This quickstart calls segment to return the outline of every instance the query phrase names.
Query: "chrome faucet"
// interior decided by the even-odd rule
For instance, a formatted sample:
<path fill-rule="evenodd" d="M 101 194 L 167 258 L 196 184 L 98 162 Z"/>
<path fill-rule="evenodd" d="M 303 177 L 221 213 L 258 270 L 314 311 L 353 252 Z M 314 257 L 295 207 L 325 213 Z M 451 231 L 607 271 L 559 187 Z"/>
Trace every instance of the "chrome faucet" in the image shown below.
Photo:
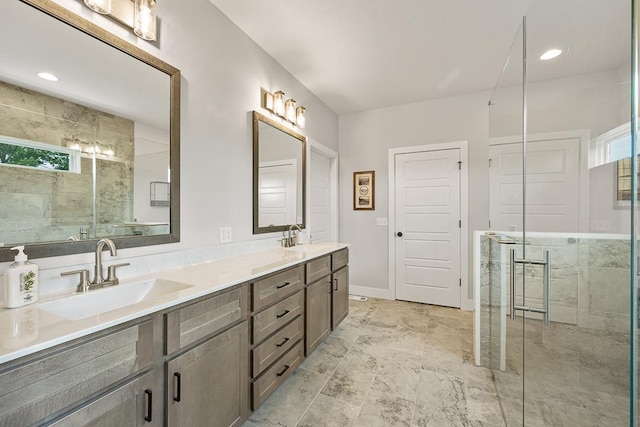
<path fill-rule="evenodd" d="M 302 231 L 301 227 L 297 224 L 293 224 L 289 226 L 288 232 L 288 236 L 286 239 L 285 243 L 285 247 L 291 247 L 296 245 L 297 241 L 297 235 L 292 235 L 292 231 L 294 227 L 297 228 L 297 232 L 299 233 Z"/>
<path fill-rule="evenodd" d="M 113 241 L 107 238 L 100 239 L 96 246 L 95 256 L 94 279 L 90 286 L 97 288 L 105 286 L 115 285 L 119 283 L 119 281 L 115 274 L 116 268 L 129 265 L 129 263 L 116 264 L 108 267 L 108 272 L 107 279 L 104 279 L 102 263 L 102 253 L 105 246 L 108 246 L 112 257 L 117 255 L 117 250 Z"/>
<path fill-rule="evenodd" d="M 86 269 L 70 271 L 61 273 L 61 276 L 65 276 L 75 274 L 80 274 L 80 282 L 78 283 L 76 291 L 84 293 L 90 290 L 112 285 L 117 285 L 120 281 L 116 276 L 116 268 L 129 265 L 129 263 L 113 264 L 108 267 L 108 274 L 106 279 L 104 279 L 102 263 L 102 253 L 105 246 L 108 246 L 112 257 L 117 255 L 117 250 L 113 241 L 107 238 L 105 238 L 98 241 L 95 252 L 94 281 L 89 281 L 89 271 Z"/>

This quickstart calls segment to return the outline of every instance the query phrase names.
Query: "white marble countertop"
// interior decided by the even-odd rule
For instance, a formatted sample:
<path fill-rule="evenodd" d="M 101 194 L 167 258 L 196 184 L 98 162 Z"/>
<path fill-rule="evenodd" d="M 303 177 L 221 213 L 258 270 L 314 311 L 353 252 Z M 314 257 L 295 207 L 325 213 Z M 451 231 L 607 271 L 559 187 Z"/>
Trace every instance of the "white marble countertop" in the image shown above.
<path fill-rule="evenodd" d="M 41 296 L 38 302 L 21 308 L 0 310 L 0 364 L 81 337 L 115 326 L 230 287 L 347 247 L 346 243 L 321 243 L 295 247 L 295 249 L 275 248 L 228 258 L 220 259 L 158 272 L 123 281 L 121 285 L 149 279 L 163 279 L 182 283 L 190 286 L 178 291 L 146 299 L 141 302 L 96 315 L 77 320 L 68 320 L 38 308 L 43 304 L 63 298 L 75 298 L 72 291 Z"/>

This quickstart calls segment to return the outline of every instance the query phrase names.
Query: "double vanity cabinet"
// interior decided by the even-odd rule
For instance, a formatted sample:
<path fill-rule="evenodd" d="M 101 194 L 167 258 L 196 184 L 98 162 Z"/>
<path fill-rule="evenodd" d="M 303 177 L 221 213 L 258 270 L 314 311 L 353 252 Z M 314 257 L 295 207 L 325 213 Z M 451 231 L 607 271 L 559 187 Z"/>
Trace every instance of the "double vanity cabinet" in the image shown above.
<path fill-rule="evenodd" d="M 348 314 L 348 248 L 343 248 L 249 280 L 71 341 L 1 364 L 0 370 L 0 425 L 111 426 L 117 425 L 220 426 L 238 426 L 272 393 Z"/>

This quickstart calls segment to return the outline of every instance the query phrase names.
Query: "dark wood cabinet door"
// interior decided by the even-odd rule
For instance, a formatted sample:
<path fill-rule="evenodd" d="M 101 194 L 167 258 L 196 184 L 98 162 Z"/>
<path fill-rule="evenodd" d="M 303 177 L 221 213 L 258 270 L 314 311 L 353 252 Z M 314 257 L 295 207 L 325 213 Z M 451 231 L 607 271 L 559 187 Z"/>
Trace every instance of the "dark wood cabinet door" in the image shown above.
<path fill-rule="evenodd" d="M 307 356 L 328 336 L 331 330 L 331 277 L 329 276 L 313 284 L 309 285 L 306 289 L 306 305 L 305 309 L 306 321 L 305 335 L 306 339 L 306 346 L 305 348 Z"/>
<path fill-rule="evenodd" d="M 349 303 L 349 279 L 348 266 L 346 266 L 336 272 L 332 276 L 332 329 L 335 329 L 344 318 L 348 315 Z"/>
<path fill-rule="evenodd" d="M 248 410 L 248 324 L 244 322 L 210 339 L 179 356 L 167 362 L 167 390 L 166 394 L 168 426 L 199 426 L 224 427 L 240 425 Z"/>

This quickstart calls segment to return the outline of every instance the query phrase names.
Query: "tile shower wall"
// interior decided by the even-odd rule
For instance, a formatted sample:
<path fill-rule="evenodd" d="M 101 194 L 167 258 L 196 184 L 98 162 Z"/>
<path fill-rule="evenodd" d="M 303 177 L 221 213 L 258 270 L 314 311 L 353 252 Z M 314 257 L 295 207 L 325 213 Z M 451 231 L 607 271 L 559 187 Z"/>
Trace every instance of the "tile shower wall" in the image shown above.
<path fill-rule="evenodd" d="M 107 235 L 122 235 L 125 230 L 115 228 L 113 224 L 131 220 L 133 216 L 133 191 L 134 123 L 129 120 L 16 86 L 0 82 L 0 135 L 67 147 L 75 141 L 90 143 L 97 141 L 115 151 L 114 160 L 96 159 L 97 183 L 97 233 Z M 89 227 L 92 223 L 92 158 L 84 154 L 81 159 L 81 173 L 55 172 L 12 167 L 0 167 L 0 216 L 4 217 L 0 231 L 0 243 L 8 244 L 27 241 L 48 241 L 63 240 L 70 236 L 79 236 L 79 227 Z"/>
<path fill-rule="evenodd" d="M 618 235 L 529 233 L 527 237 L 526 259 L 541 260 L 546 249 L 550 254 L 550 317 L 551 321 L 611 332 L 628 332 L 629 318 L 629 292 L 630 240 Z M 480 238 L 480 275 L 479 279 L 481 316 L 481 328 L 488 328 L 483 333 L 483 338 L 496 321 L 490 314 L 501 306 L 506 313 L 508 297 L 509 249 L 516 249 L 517 258 L 522 258 L 522 245 L 503 245 L 483 234 Z M 542 307 L 542 288 L 543 266 L 518 266 L 516 274 L 517 303 L 522 304 L 522 275 L 526 273 L 526 306 Z"/>
<path fill-rule="evenodd" d="M 628 332 L 629 318 L 629 291 L 630 241 L 622 236 L 592 235 L 561 235 L 533 233 L 527 240 L 531 243 L 527 247 L 527 258 L 542 259 L 544 250 L 548 250 L 550 254 L 550 321 L 572 324 L 585 328 L 616 332 Z M 525 274 L 532 279 L 532 287 L 527 280 L 527 305 L 532 301 L 538 306 L 542 307 L 542 267 L 527 265 Z M 517 278 L 523 273 L 519 269 Z"/>

